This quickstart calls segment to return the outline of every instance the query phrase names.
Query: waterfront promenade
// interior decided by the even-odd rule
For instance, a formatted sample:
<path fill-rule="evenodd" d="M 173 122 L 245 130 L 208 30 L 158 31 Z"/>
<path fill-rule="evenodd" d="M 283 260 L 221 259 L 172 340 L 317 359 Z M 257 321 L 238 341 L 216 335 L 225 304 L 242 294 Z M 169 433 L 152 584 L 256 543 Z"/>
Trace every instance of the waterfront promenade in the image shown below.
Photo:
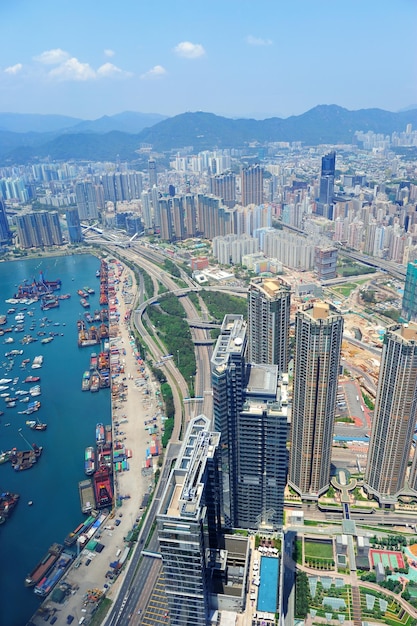
<path fill-rule="evenodd" d="M 128 461 L 129 469 L 115 474 L 115 501 L 120 496 L 131 496 L 118 501 L 120 506 L 115 507 L 99 532 L 99 541 L 105 546 L 101 553 L 83 550 L 61 582 L 65 583 L 71 590 L 62 604 L 47 598 L 31 621 L 38 626 L 45 623 L 45 610 L 56 617 L 55 626 L 66 624 L 68 615 L 73 615 L 75 624 L 84 617 L 87 624 L 98 599 L 104 592 L 113 602 L 120 586 L 120 581 L 107 578 L 106 573 L 111 570 L 110 563 L 118 560 L 117 555 L 123 554 L 125 544 L 124 538 L 140 518 L 143 498 L 153 487 L 153 472 L 159 460 L 154 456 L 150 461 L 151 468 L 144 468 L 147 451 L 150 447 L 151 437 L 144 423 L 156 416 L 155 426 L 161 432 L 161 410 L 157 393 L 157 388 L 145 366 L 139 362 L 130 333 L 128 315 L 136 302 L 137 287 L 133 272 L 117 261 L 108 265 L 117 277 L 115 311 L 118 317 L 117 332 L 110 340 L 110 346 L 117 347 L 122 371 L 113 375 L 113 385 L 124 385 L 122 396 L 112 396 L 112 411 L 113 441 L 119 439 L 132 453 Z M 83 517 L 80 510 L 80 522 Z"/>

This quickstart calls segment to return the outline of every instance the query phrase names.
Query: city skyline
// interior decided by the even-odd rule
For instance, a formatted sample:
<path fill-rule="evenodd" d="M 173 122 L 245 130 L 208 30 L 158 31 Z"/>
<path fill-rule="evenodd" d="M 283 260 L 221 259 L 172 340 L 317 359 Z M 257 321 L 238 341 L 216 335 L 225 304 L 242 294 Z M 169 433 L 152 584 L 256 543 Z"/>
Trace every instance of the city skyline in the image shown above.
<path fill-rule="evenodd" d="M 151 6 L 127 2 L 115 27 L 114 3 L 104 0 L 99 9 L 78 1 L 59 7 L 48 0 L 35 4 L 20 1 L 2 8 L 3 37 L 1 43 L 0 87 L 2 95 L 2 110 L 20 113 L 53 113 L 91 119 L 128 110 L 159 113 L 170 116 L 191 110 L 204 110 L 231 117 L 286 117 L 302 113 L 319 104 L 337 104 L 352 110 L 375 107 L 395 111 L 412 106 L 417 102 L 413 29 L 417 15 L 416 4 L 403 0 L 394 5 L 387 1 L 379 3 L 377 13 L 372 3 L 346 2 L 322 6 L 302 0 L 274 5 L 263 0 L 255 6 L 246 2 L 237 10 L 234 2 L 191 5 L 184 0 L 174 5 L 165 2 L 156 16 Z M 386 72 L 395 69 L 397 89 L 387 89 Z M 348 43 L 352 40 L 365 43 L 353 46 Z M 319 71 L 325 58 L 326 72 Z"/>

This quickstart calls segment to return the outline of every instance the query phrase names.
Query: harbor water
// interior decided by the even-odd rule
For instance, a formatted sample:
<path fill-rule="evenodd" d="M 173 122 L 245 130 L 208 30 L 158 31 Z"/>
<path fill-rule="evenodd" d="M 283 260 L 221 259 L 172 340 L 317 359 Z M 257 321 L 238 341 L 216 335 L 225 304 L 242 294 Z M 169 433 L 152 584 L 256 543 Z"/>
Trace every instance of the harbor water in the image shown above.
<path fill-rule="evenodd" d="M 30 470 L 15 472 L 9 461 L 0 465 L 0 490 L 20 493 L 20 500 L 8 520 L 0 526 L 0 626 L 25 626 L 41 602 L 31 589 L 24 586 L 25 578 L 43 556 L 53 542 L 63 543 L 65 536 L 84 519 L 79 503 L 78 482 L 84 479 L 84 452 L 86 447 L 95 444 L 95 427 L 97 422 L 110 423 L 110 391 L 102 388 L 98 393 L 81 392 L 82 373 L 89 368 L 89 360 L 92 352 L 99 352 L 101 346 L 79 348 L 77 344 L 77 320 L 85 314 L 76 291 L 88 286 L 96 290 L 90 297 L 92 315 L 99 306 L 99 281 L 95 276 L 100 264 L 96 257 L 88 255 L 73 255 L 53 258 L 40 258 L 14 262 L 0 263 L 0 315 L 14 307 L 16 311 L 7 315 L 7 322 L 1 329 L 18 325 L 15 316 L 24 309 L 25 331 L 6 333 L 0 337 L 0 377 L 16 380 L 10 384 L 10 394 L 17 390 L 28 390 L 32 385 L 23 382 L 28 375 L 40 376 L 41 395 L 35 399 L 41 401 L 41 409 L 30 415 L 20 414 L 28 405 L 17 400 L 15 408 L 7 408 L 4 398 L 0 397 L 0 447 L 2 451 L 14 448 L 25 450 L 33 443 L 43 447 L 43 452 L 37 463 Z M 71 298 L 60 301 L 60 306 L 46 311 L 41 310 L 40 304 L 13 304 L 4 302 L 15 294 L 20 283 L 39 279 L 40 271 L 46 280 L 62 279 L 60 294 L 70 293 Z M 29 429 L 25 420 L 37 419 L 47 424 L 47 430 L 42 432 Z M 45 357 L 41 369 L 30 369 L 33 358 L 38 355 Z M 12 358 L 4 356 L 8 352 L 23 349 L 23 354 Z M 27 344 L 22 343 L 24 335 L 30 335 L 38 340 Z M 53 341 L 42 344 L 40 339 L 53 335 Z M 13 337 L 13 342 L 4 342 Z M 31 359 L 26 365 L 21 362 Z"/>

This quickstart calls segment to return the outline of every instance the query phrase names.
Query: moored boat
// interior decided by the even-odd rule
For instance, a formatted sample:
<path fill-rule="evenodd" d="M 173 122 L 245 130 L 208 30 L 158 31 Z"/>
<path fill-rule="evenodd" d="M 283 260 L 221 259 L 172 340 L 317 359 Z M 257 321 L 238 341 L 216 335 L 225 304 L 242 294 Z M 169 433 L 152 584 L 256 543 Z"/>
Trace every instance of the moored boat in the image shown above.
<path fill-rule="evenodd" d="M 82 391 L 88 391 L 90 388 L 90 372 L 91 371 L 87 370 L 83 373 L 82 382 Z"/>
<path fill-rule="evenodd" d="M 95 452 L 93 447 L 91 446 L 90 446 L 85 449 L 85 463 L 84 470 L 86 475 L 91 475 L 94 473 L 95 469 Z"/>
<path fill-rule="evenodd" d="M 39 376 L 28 376 L 28 378 L 27 376 L 23 382 L 28 383 L 33 383 L 41 381 Z"/>
<path fill-rule="evenodd" d="M 57 543 L 53 543 L 48 550 L 48 551 L 35 567 L 30 574 L 26 577 L 25 582 L 25 586 L 34 586 L 40 581 L 42 577 L 46 575 L 49 570 L 54 564 L 63 550 L 63 546 Z"/>
<path fill-rule="evenodd" d="M 62 577 L 72 561 L 75 557 L 75 555 L 69 554 L 62 552 L 57 561 L 48 575 L 43 577 L 35 588 L 35 594 L 42 596 L 48 595 Z"/>
<path fill-rule="evenodd" d="M 104 425 L 101 423 L 97 423 L 96 426 L 96 441 L 97 445 L 101 445 L 105 443 L 105 432 Z"/>

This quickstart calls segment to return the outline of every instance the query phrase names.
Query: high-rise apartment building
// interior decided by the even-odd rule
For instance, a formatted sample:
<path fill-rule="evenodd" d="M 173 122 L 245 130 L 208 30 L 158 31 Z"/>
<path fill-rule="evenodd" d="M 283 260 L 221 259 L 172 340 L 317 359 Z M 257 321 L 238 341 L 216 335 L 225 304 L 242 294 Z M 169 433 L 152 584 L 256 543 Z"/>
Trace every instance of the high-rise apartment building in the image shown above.
<path fill-rule="evenodd" d="M 379 377 L 374 415 L 364 483 L 365 490 L 379 501 L 382 506 L 391 507 L 396 503 L 398 494 L 404 489 L 407 469 L 417 416 L 417 323 L 411 322 L 407 324 L 396 324 L 388 328 L 385 335 Z M 413 490 L 417 487 L 416 474 L 417 460 L 414 452 L 414 461 L 410 476 L 409 485 Z"/>
<path fill-rule="evenodd" d="M 214 426 L 221 434 L 224 515 L 226 526 L 246 528 L 275 530 L 281 527 L 282 521 L 287 462 L 287 412 L 286 387 L 280 378 L 277 365 L 247 364 L 245 360 L 247 337 L 247 327 L 241 315 L 226 315 L 211 360 Z"/>
<path fill-rule="evenodd" d="M 263 203 L 263 168 L 258 164 L 254 165 L 248 166 L 241 170 L 241 204 L 244 206 L 251 204 L 259 205 Z"/>
<path fill-rule="evenodd" d="M 10 230 L 8 221 L 6 213 L 6 209 L 4 201 L 0 197 L 0 246 L 7 245 L 11 240 L 12 235 Z"/>
<path fill-rule="evenodd" d="M 75 207 L 74 209 L 66 209 L 66 219 L 68 230 L 69 243 L 78 243 L 82 241 L 82 231 L 78 211 Z"/>
<path fill-rule="evenodd" d="M 318 301 L 304 305 L 296 314 L 295 323 L 295 349 L 293 399 L 291 422 L 291 444 L 289 478 L 289 484 L 305 499 L 316 499 L 329 488 L 330 468 L 341 347 L 343 332 L 343 318 L 332 305 L 325 302 Z"/>
<path fill-rule="evenodd" d="M 260 364 L 276 364 L 280 375 L 288 370 L 288 357 L 291 297 L 290 286 L 279 278 L 255 278 L 250 283 L 248 295 L 248 326 L 249 330 L 248 343 L 248 358 L 249 362 Z"/>
<path fill-rule="evenodd" d="M 232 172 L 223 172 L 225 173 L 210 177 L 210 181 L 209 189 L 210 193 L 222 199 L 224 205 L 230 208 L 234 207 L 236 203 L 236 175 Z"/>
<path fill-rule="evenodd" d="M 173 229 L 175 233 L 175 240 L 178 241 L 185 239 L 185 219 L 184 200 L 182 196 L 175 196 L 170 198 L 172 209 L 172 213 Z"/>
<path fill-rule="evenodd" d="M 219 473 L 219 453 L 220 433 L 210 431 L 210 422 L 205 416 L 201 415 L 190 421 L 178 458 L 167 482 L 157 514 L 157 529 L 160 548 L 163 561 L 164 583 L 168 601 L 170 622 L 174 626 L 206 626 L 209 622 L 211 592 L 216 550 L 219 546 L 221 526 L 221 493 Z"/>
<path fill-rule="evenodd" d="M 77 207 L 80 220 L 88 220 L 97 219 L 99 216 L 97 199 L 95 187 L 92 182 L 77 182 L 75 189 Z"/>
<path fill-rule="evenodd" d="M 408 262 L 402 304 L 402 318 L 407 321 L 417 321 L 417 261 Z"/>
<path fill-rule="evenodd" d="M 39 211 L 21 215 L 16 218 L 17 231 L 20 245 L 24 248 L 50 246 L 63 244 L 62 234 L 59 219 L 59 214 L 55 211 L 50 212 L 44 211 Z"/>
<path fill-rule="evenodd" d="M 186 233 L 188 237 L 195 237 L 197 230 L 197 216 L 195 196 L 189 193 L 184 196 L 185 208 L 185 225 Z"/>
<path fill-rule="evenodd" d="M 174 236 L 173 232 L 172 213 L 171 207 L 172 203 L 172 198 L 161 198 L 158 203 L 159 208 L 160 224 L 160 236 L 161 240 L 173 242 Z"/>

